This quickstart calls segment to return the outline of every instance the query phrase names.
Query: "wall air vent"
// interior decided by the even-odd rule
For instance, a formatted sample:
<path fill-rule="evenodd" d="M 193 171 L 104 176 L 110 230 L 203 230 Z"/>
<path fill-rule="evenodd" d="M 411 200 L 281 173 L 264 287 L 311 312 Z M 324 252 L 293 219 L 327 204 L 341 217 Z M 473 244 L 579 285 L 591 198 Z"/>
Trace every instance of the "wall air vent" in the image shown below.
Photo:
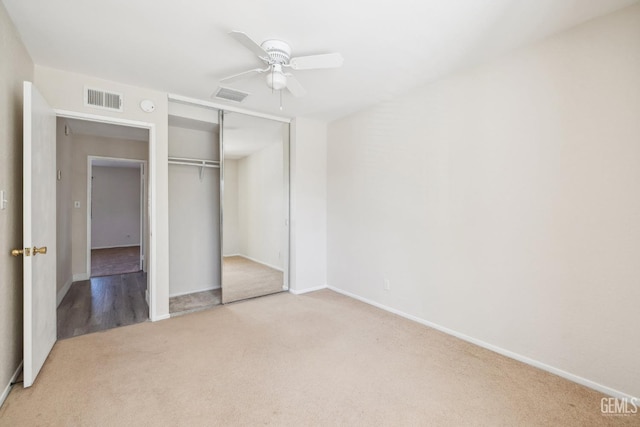
<path fill-rule="evenodd" d="M 85 87 L 84 96 L 84 105 L 88 107 L 98 108 L 112 111 L 123 112 L 123 99 L 122 94 L 112 92 L 108 92 L 100 89 Z"/>
<path fill-rule="evenodd" d="M 227 100 L 240 103 L 250 94 L 233 89 L 221 87 L 220 86 L 214 95 L 215 99 L 216 98 Z"/>

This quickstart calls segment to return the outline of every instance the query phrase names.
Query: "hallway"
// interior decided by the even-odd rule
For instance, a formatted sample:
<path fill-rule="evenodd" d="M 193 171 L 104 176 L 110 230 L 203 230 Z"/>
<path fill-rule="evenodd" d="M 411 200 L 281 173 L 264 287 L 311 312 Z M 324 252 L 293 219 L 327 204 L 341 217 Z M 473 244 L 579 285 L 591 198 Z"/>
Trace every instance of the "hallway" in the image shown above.
<path fill-rule="evenodd" d="M 142 272 L 90 278 L 90 280 L 74 282 L 65 296 L 57 310 L 57 338 L 62 339 L 146 321 L 149 317 L 145 295 L 147 280 L 146 274 Z"/>

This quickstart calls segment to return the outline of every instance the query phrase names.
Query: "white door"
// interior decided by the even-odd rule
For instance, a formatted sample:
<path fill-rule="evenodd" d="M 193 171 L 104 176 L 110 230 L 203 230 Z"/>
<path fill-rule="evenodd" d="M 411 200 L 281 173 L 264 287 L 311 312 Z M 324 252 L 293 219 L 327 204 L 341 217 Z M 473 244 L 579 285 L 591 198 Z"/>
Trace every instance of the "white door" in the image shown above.
<path fill-rule="evenodd" d="M 44 363 L 56 340 L 56 115 L 31 82 L 24 82 L 24 138 L 23 193 L 23 240 L 24 282 L 24 387 L 31 386 Z"/>

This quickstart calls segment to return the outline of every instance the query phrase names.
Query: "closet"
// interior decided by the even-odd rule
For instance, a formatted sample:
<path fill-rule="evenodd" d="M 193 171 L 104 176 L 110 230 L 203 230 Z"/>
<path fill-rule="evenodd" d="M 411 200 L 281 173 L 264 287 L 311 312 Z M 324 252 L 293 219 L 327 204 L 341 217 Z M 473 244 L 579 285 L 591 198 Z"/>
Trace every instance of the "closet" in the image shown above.
<path fill-rule="evenodd" d="M 288 289 L 289 269 L 289 121 L 261 117 L 181 102 L 170 102 L 168 143 L 169 215 L 169 297 L 169 308 L 172 316 L 218 305 L 280 292 Z"/>
<path fill-rule="evenodd" d="M 197 114 L 169 115 L 168 166 L 169 196 L 169 243 L 170 275 L 169 279 L 170 313 L 174 315 L 188 312 L 220 304 L 221 299 L 220 294 L 220 192 L 219 129 L 217 121 L 217 110 L 201 109 Z"/>

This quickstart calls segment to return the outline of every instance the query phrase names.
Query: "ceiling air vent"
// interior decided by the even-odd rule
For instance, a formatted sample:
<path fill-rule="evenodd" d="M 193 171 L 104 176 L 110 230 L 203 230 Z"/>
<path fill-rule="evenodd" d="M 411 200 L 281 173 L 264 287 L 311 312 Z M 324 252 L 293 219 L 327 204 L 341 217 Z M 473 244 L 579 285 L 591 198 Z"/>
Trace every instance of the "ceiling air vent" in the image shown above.
<path fill-rule="evenodd" d="M 86 106 L 114 111 L 122 112 L 123 110 L 122 94 L 112 92 L 108 92 L 100 89 L 85 87 L 84 105 Z"/>
<path fill-rule="evenodd" d="M 240 103 L 250 94 L 233 89 L 221 87 L 220 86 L 214 95 L 215 99 L 216 98 L 227 100 Z"/>

